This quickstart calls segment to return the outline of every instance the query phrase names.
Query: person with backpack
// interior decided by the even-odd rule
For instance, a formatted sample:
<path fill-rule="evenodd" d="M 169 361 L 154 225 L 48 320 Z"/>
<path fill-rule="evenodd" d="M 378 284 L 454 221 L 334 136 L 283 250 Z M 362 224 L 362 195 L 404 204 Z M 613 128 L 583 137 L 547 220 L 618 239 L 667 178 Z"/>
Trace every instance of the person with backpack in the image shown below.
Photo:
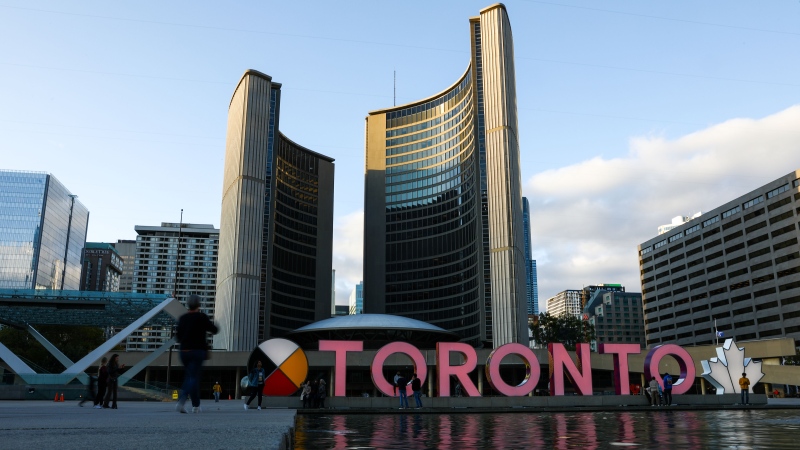
<path fill-rule="evenodd" d="M 250 403 L 257 395 L 258 399 L 258 405 L 257 410 L 261 410 L 262 398 L 266 375 L 265 371 L 262 367 L 262 361 L 257 361 L 256 366 L 251 371 L 248 378 L 248 389 L 251 394 L 243 406 L 246 412 L 249 408 Z"/>

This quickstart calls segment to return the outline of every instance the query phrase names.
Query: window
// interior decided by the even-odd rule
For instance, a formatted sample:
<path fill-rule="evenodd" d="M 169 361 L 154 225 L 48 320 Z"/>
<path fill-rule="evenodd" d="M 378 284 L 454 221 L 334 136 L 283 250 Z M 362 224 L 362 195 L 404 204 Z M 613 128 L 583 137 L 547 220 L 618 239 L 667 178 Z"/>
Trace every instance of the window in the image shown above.
<path fill-rule="evenodd" d="M 702 222 L 702 227 L 704 228 L 719 221 L 720 219 L 720 217 L 719 216 L 715 216 L 711 218 Z"/>
<path fill-rule="evenodd" d="M 651 246 L 648 247 L 641 250 L 641 255 L 643 255 L 652 251 L 653 249 L 653 247 Z"/>
<path fill-rule="evenodd" d="M 722 217 L 723 219 L 731 216 L 741 211 L 742 210 L 741 206 L 737 206 L 735 207 L 722 213 Z"/>
<path fill-rule="evenodd" d="M 763 195 L 755 198 L 743 204 L 743 209 L 747 209 L 751 207 L 764 201 L 764 197 Z"/>
<path fill-rule="evenodd" d="M 656 249 L 664 246 L 667 245 L 667 240 L 664 240 L 659 242 L 655 244 L 654 245 L 654 249 Z"/>
<path fill-rule="evenodd" d="M 688 235 L 696 231 L 700 230 L 701 227 L 700 224 L 698 224 L 696 225 L 691 227 L 685 230 L 685 234 Z"/>
<path fill-rule="evenodd" d="M 682 238 L 684 236 L 683 232 L 681 232 L 677 234 L 670 237 L 669 236 L 669 241 L 670 243 Z"/>
<path fill-rule="evenodd" d="M 788 183 L 767 193 L 767 199 L 769 199 L 773 197 L 789 190 L 789 185 Z"/>

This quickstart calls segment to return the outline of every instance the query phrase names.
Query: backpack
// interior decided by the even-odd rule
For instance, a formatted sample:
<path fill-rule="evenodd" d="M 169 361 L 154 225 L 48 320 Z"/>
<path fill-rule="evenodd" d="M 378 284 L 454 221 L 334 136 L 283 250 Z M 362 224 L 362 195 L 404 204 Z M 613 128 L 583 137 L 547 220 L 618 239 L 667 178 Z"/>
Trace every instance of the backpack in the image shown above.
<path fill-rule="evenodd" d="M 244 389 L 247 389 L 249 386 L 249 376 L 244 376 L 240 382 L 240 386 Z"/>

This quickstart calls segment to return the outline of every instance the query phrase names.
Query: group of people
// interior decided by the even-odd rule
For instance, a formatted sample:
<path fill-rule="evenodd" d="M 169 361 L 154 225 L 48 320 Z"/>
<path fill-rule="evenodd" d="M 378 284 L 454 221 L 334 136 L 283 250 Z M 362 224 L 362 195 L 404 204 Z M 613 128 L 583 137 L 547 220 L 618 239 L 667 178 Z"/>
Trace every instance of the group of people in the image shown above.
<path fill-rule="evenodd" d="M 421 380 L 418 378 L 416 373 L 413 373 L 410 381 L 398 371 L 393 380 L 393 384 L 394 388 L 393 391 L 396 396 L 399 390 L 400 409 L 410 409 L 407 396 L 407 387 L 411 386 L 416 406 L 416 409 L 422 408 L 421 395 Z"/>
<path fill-rule="evenodd" d="M 659 406 L 663 405 L 668 406 L 672 404 L 672 396 L 673 380 L 670 374 L 666 373 L 662 379 L 663 387 L 655 376 L 652 377 L 645 392 L 649 397 L 652 406 Z"/>
<path fill-rule="evenodd" d="M 327 396 L 327 385 L 324 379 L 320 378 L 319 380 L 309 380 L 301 385 L 301 399 L 303 408 L 325 408 L 325 400 Z"/>
<path fill-rule="evenodd" d="M 125 364 L 119 364 L 119 354 L 113 354 L 110 359 L 103 357 L 96 376 L 91 374 L 86 397 L 84 397 L 78 405 L 82 407 L 84 403 L 91 398 L 95 409 L 118 409 L 117 401 L 118 391 L 118 379 L 125 367 Z"/>

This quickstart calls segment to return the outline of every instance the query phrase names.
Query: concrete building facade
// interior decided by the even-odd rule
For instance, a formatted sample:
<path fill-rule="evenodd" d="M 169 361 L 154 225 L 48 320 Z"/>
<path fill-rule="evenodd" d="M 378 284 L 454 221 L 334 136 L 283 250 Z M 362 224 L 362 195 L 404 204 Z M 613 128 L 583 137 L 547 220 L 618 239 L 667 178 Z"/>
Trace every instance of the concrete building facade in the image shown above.
<path fill-rule="evenodd" d="M 52 175 L 40 172 L 0 170 L 0 289 L 57 289 L 78 290 L 81 280 L 81 253 L 85 243 L 88 228 L 89 210 Z"/>
<path fill-rule="evenodd" d="M 160 226 L 148 226 L 138 225 L 134 227 L 137 234 L 132 292 L 137 293 L 173 295 L 184 304 L 190 295 L 195 294 L 201 298 L 201 310 L 213 319 L 215 315 L 216 285 L 217 262 L 220 230 L 209 224 L 172 223 L 162 222 Z M 170 338 L 171 330 L 163 327 L 149 327 L 138 330 L 129 336 L 126 346 L 127 351 L 149 351 L 157 348 Z"/>
<path fill-rule="evenodd" d="M 480 10 L 480 16 L 470 19 L 471 61 L 463 75 L 443 92 L 413 103 L 370 112 L 366 120 L 366 139 L 364 281 L 365 313 L 392 314 L 424 321 L 459 334 L 463 342 L 478 346 L 497 346 L 511 342 L 527 343 L 526 283 L 513 46 L 510 23 L 505 7 L 499 4 Z"/>
<path fill-rule="evenodd" d="M 111 244 L 116 250 L 123 263 L 122 272 L 120 279 L 119 292 L 132 292 L 133 282 L 133 277 L 135 266 L 136 244 L 136 240 L 118 240 L 117 242 Z"/>
<path fill-rule="evenodd" d="M 333 159 L 312 151 L 293 142 L 279 131 L 281 84 L 273 82 L 271 76 L 249 69 L 238 83 L 229 105 L 220 229 L 221 234 L 216 317 L 221 329 L 214 339 L 214 347 L 234 351 L 249 351 L 263 340 L 281 336 L 290 331 L 332 315 L 332 248 L 334 169 Z"/>
<path fill-rule="evenodd" d="M 641 244 L 638 248 L 647 344 L 652 345 L 669 342 L 681 345 L 709 344 L 715 341 L 715 328 L 737 341 L 783 337 L 792 337 L 800 346 L 800 247 L 798 243 L 798 215 L 800 211 L 800 171 L 794 171 L 724 204 L 693 220 Z"/>
<path fill-rule="evenodd" d="M 547 312 L 552 316 L 560 316 L 566 314 L 581 318 L 583 308 L 582 304 L 583 292 L 582 290 L 565 290 L 548 299 L 547 302 Z"/>

